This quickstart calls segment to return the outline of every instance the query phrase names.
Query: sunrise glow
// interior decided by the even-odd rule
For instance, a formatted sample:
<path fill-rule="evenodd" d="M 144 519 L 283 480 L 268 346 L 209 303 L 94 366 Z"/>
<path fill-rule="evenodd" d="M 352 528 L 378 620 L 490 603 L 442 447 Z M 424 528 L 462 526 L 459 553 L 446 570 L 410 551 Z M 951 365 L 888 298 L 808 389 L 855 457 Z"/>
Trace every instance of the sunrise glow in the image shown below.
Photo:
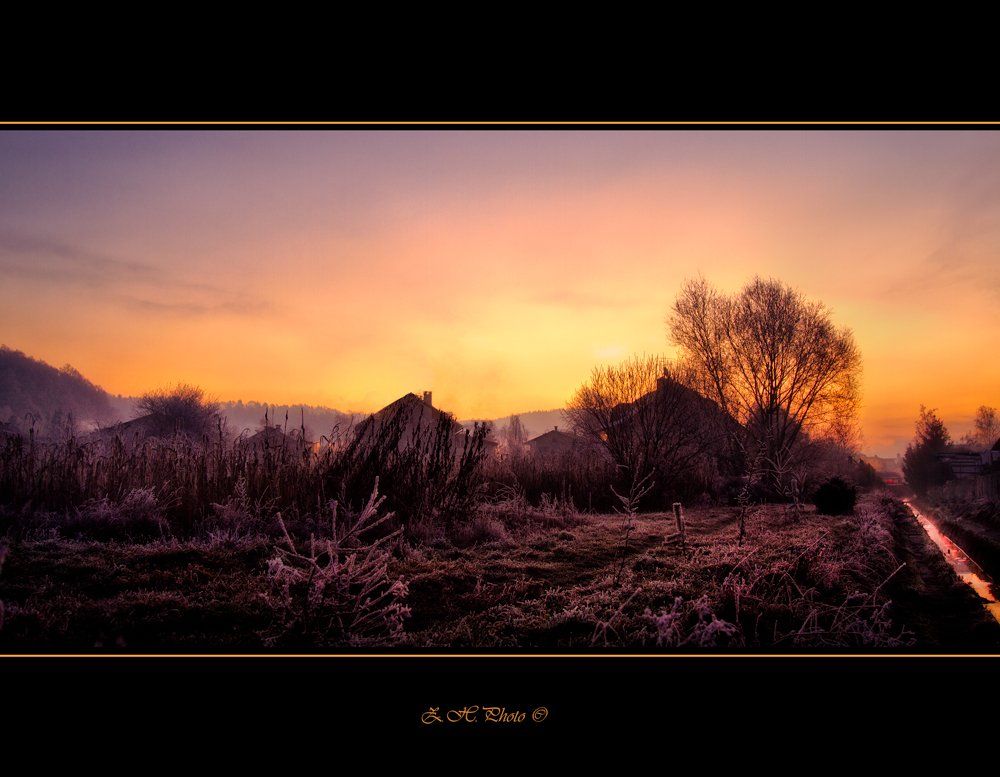
<path fill-rule="evenodd" d="M 446 132 L 6 132 L 0 135 L 0 342 L 57 365 L 69 363 L 112 393 L 131 394 L 180 381 L 196 383 L 218 398 L 320 404 L 345 410 L 374 411 L 408 391 L 433 389 L 436 404 L 466 419 L 561 407 L 596 365 L 637 353 L 670 352 L 663 320 L 683 278 L 700 273 L 723 289 L 735 289 L 753 274 L 777 276 L 831 307 L 837 322 L 853 329 L 864 358 L 862 425 L 866 450 L 890 455 L 906 447 L 920 403 L 937 408 L 954 433 L 966 429 L 977 406 L 1000 403 L 1000 292 L 1000 175 L 1000 136 L 993 132 L 475 131 Z"/>

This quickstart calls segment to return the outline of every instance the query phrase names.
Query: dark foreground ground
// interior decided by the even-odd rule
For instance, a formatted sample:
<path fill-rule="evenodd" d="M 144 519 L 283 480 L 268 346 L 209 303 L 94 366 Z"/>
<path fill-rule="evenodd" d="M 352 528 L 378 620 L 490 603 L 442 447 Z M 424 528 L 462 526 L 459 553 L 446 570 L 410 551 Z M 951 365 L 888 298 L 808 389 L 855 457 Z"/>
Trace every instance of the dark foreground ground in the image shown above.
<path fill-rule="evenodd" d="M 389 572 L 408 583 L 406 634 L 399 642 L 374 648 L 400 651 L 430 649 L 602 651 L 619 649 L 647 651 L 999 651 L 1000 631 L 969 587 L 963 585 L 903 505 L 887 497 L 868 495 L 853 516 L 796 515 L 784 506 L 759 507 L 750 515 L 747 540 L 737 543 L 737 512 L 732 507 L 687 510 L 687 546 L 680 545 L 671 515 L 638 516 L 627 536 L 622 516 L 566 517 L 519 531 L 497 529 L 488 540 L 462 549 L 449 544 L 405 550 Z M 0 645 L 3 651 L 210 651 L 311 649 L 337 647 L 284 641 L 266 604 L 267 562 L 275 553 L 271 538 L 230 538 L 190 541 L 160 540 L 143 545 L 46 539 L 19 542 L 11 547 L 0 577 L 0 597 L 5 609 Z"/>

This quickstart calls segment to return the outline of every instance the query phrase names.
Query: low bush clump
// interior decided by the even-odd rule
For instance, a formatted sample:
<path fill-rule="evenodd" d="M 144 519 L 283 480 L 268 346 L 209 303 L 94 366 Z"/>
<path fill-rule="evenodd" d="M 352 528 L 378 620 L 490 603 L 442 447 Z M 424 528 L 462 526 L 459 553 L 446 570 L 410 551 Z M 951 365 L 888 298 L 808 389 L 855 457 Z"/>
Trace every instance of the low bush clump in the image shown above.
<path fill-rule="evenodd" d="M 152 488 L 137 488 L 130 491 L 120 500 L 112 500 L 106 497 L 86 501 L 79 509 L 71 511 L 59 524 L 58 529 L 63 536 L 75 539 L 142 541 L 162 536 L 165 526 L 157 498 Z"/>
<path fill-rule="evenodd" d="M 460 547 L 466 547 L 494 542 L 500 542 L 510 539 L 507 530 L 503 523 L 490 515 L 478 513 L 471 521 L 464 525 L 457 527 L 454 532 L 454 544 Z"/>
<path fill-rule="evenodd" d="M 829 515 L 847 515 L 853 513 L 857 498 L 857 489 L 839 477 L 833 477 L 826 481 L 818 487 L 814 495 L 813 501 L 819 513 Z"/>

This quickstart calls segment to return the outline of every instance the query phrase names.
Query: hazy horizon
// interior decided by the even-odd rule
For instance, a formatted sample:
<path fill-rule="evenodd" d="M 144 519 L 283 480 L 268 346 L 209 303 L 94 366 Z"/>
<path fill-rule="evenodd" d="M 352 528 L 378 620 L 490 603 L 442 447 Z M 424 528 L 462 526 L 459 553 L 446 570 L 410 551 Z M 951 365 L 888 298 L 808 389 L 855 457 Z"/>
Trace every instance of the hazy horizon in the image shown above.
<path fill-rule="evenodd" d="M 993 356 L 1000 331 L 1000 264 L 993 255 L 1000 230 L 1000 134 L 984 131 L 640 131 L 623 131 L 421 132 L 8 131 L 0 134 L 0 272 L 6 293 L 0 321 L 5 344 L 57 366 L 68 362 L 111 393 L 129 395 L 178 382 L 194 382 L 219 399 L 321 405 L 346 411 L 373 412 L 409 391 L 433 390 L 436 404 L 462 418 L 492 418 L 562 407 L 594 366 L 638 353 L 670 352 L 663 320 L 683 279 L 699 273 L 723 289 L 735 289 L 754 274 L 777 277 L 830 306 L 837 323 L 853 329 L 864 359 L 862 424 L 865 452 L 894 455 L 909 441 L 920 403 L 937 409 L 956 438 L 967 429 L 977 406 L 1000 404 L 1000 365 Z"/>

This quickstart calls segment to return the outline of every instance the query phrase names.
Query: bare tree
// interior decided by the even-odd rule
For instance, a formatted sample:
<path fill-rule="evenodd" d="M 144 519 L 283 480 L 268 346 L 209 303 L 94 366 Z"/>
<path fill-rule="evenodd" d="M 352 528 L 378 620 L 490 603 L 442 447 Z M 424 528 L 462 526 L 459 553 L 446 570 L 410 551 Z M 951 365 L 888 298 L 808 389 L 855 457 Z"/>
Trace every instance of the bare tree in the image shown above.
<path fill-rule="evenodd" d="M 207 399 L 202 389 L 186 384 L 178 384 L 175 388 L 168 390 L 159 390 L 146 393 L 136 403 L 138 411 L 151 416 L 159 432 L 164 434 L 178 432 L 188 434 L 196 437 L 211 434 L 219 425 L 221 417 L 217 404 Z"/>
<path fill-rule="evenodd" d="M 514 414 L 509 417 L 507 426 L 502 430 L 500 442 L 504 453 L 509 456 L 516 456 L 522 453 L 527 439 L 527 432 L 520 419 L 519 415 Z"/>
<path fill-rule="evenodd" d="M 858 405 L 861 358 L 851 331 L 836 326 L 823 303 L 809 301 L 799 292 L 777 280 L 754 277 L 740 292 L 726 296 L 701 278 L 686 282 L 668 317 L 668 333 L 695 370 L 699 389 L 718 403 L 739 424 L 730 427 L 729 439 L 744 459 L 748 484 L 758 478 L 769 491 L 797 500 L 802 482 L 801 468 L 809 452 L 809 440 L 823 438 L 847 441 L 854 431 Z"/>
<path fill-rule="evenodd" d="M 689 473 L 712 447 L 713 439 L 705 420 L 713 405 L 693 389 L 695 373 L 688 365 L 670 362 L 659 356 L 642 356 L 629 359 L 618 365 L 594 368 L 589 381 L 580 388 L 567 407 L 565 415 L 575 430 L 606 450 L 616 464 L 629 473 L 627 479 L 634 483 L 654 476 L 659 484 L 668 488 Z"/>
<path fill-rule="evenodd" d="M 1000 439 L 1000 415 L 996 408 L 985 406 L 979 407 L 974 418 L 972 431 L 964 437 L 963 442 L 975 448 L 983 450 L 990 448 Z"/>

